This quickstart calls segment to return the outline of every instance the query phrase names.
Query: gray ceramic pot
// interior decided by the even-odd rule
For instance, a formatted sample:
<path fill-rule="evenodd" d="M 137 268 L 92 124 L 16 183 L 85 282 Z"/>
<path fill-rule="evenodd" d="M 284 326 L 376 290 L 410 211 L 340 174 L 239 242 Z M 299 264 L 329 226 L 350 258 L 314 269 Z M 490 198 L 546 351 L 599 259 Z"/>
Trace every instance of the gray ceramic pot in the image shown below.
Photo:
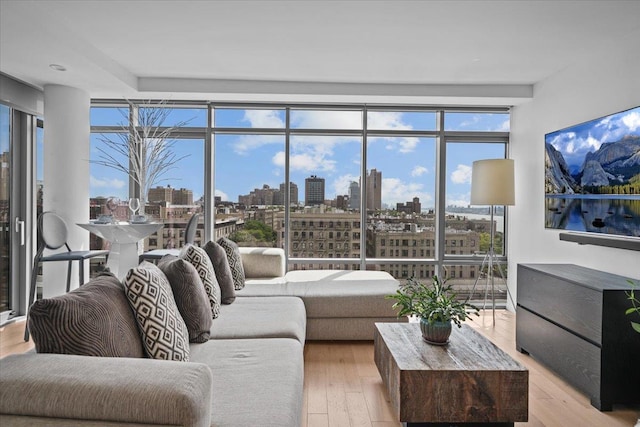
<path fill-rule="evenodd" d="M 431 324 L 426 321 L 427 320 L 420 318 L 420 327 L 422 334 L 423 339 L 430 344 L 437 345 L 446 345 L 452 330 L 452 326 L 451 321 L 445 322 L 435 322 Z"/>

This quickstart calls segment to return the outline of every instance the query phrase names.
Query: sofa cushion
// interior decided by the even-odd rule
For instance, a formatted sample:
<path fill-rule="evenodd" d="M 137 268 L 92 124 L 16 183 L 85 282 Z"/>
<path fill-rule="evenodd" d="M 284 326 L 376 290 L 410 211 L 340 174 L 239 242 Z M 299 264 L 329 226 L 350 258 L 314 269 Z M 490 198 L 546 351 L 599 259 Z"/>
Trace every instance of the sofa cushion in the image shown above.
<path fill-rule="evenodd" d="M 297 340 L 274 338 L 265 339 L 210 340 L 206 343 L 192 345 L 192 353 L 193 361 L 208 365 L 212 373 L 213 395 L 211 402 L 212 425 L 223 426 L 299 427 L 302 423 L 303 381 L 303 347 Z"/>
<path fill-rule="evenodd" d="M 203 364 L 144 359 L 88 357 L 84 356 L 49 354 L 27 354 L 8 355 L 0 363 L 0 425 L 4 427 L 55 427 L 88 426 L 95 427 L 116 426 L 120 427 L 167 426 L 211 427 L 210 401 L 212 396 L 210 369 Z"/>
<path fill-rule="evenodd" d="M 385 297 L 396 292 L 400 283 L 386 272 L 361 270 L 354 271 L 330 270 L 301 270 L 288 272 L 284 277 L 292 294 L 303 299 L 307 313 L 308 318 L 327 318 L 396 317 L 397 313 L 392 307 L 393 303 Z"/>
<path fill-rule="evenodd" d="M 231 304 L 236 298 L 234 282 L 233 276 L 230 268 L 225 249 L 217 243 L 213 241 L 208 241 L 203 248 L 208 255 L 212 263 L 221 292 L 221 304 Z"/>
<path fill-rule="evenodd" d="M 211 339 L 218 339 L 275 338 L 294 338 L 304 345 L 306 326 L 306 316 L 304 304 L 300 298 L 269 296 L 271 297 L 237 298 L 233 305 L 221 306 L 221 316 L 213 321 L 213 326 L 211 330 Z"/>
<path fill-rule="evenodd" d="M 286 272 L 286 258 L 283 248 L 263 247 L 240 247 L 239 249 L 242 259 L 244 274 L 246 279 L 264 278 L 272 278 L 283 277 Z"/>
<path fill-rule="evenodd" d="M 211 307 L 211 314 L 214 319 L 219 316 L 221 293 L 215 274 L 215 272 L 208 255 L 202 248 L 192 245 L 187 245 L 180 251 L 180 257 L 190 262 L 196 269 L 201 279 L 209 299 Z"/>
<path fill-rule="evenodd" d="M 124 283 L 128 300 L 135 313 L 138 324 L 142 333 L 143 343 L 149 357 L 156 359 L 183 361 L 188 361 L 190 352 L 188 331 L 176 305 L 170 285 L 164 273 L 154 264 L 144 261 L 139 266 L 128 270 Z"/>
<path fill-rule="evenodd" d="M 252 279 L 247 279 L 245 282 L 245 287 L 241 290 L 236 291 L 236 295 L 240 297 L 245 296 L 249 297 L 258 296 L 278 296 L 293 295 L 293 292 L 289 288 L 283 276 L 278 278 Z"/>
<path fill-rule="evenodd" d="M 242 260 L 239 249 L 236 243 L 222 236 L 217 242 L 225 250 L 232 275 L 235 289 L 239 290 L 243 288 L 245 284 L 245 275 Z"/>
<path fill-rule="evenodd" d="M 47 299 L 38 300 L 31 306 L 28 316 L 28 326 L 38 353 L 56 353 L 92 356 L 141 358 L 145 356 L 143 346 L 134 315 L 129 305 L 122 283 L 113 275 L 109 273 L 98 276 L 86 284 L 66 294 Z"/>
<path fill-rule="evenodd" d="M 196 269 L 190 262 L 172 255 L 166 255 L 159 261 L 158 266 L 166 276 L 169 281 L 177 307 L 186 325 L 189 335 L 189 342 L 204 342 L 209 339 L 212 322 L 211 307 L 208 297 L 201 279 Z"/>

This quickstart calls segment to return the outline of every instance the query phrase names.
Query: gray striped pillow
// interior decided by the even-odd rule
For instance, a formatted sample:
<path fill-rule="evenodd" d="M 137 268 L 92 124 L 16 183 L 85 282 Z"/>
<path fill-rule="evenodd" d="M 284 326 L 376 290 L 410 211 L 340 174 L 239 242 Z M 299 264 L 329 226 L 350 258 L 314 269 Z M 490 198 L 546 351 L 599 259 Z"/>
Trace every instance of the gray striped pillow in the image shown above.
<path fill-rule="evenodd" d="M 171 255 L 166 255 L 159 261 L 158 266 L 166 276 L 171 286 L 177 307 L 184 320 L 188 330 L 190 342 L 196 342 L 200 343 L 208 341 L 210 337 L 210 330 L 212 325 L 211 306 L 203 284 L 196 269 L 192 264 L 185 260 Z"/>
<path fill-rule="evenodd" d="M 134 315 L 127 300 L 122 283 L 110 273 L 96 277 L 86 284 L 66 294 L 47 299 L 38 300 L 31 306 L 28 316 L 28 323 L 37 353 L 53 353 L 108 357 L 127 357 L 140 358 L 145 356 L 143 346 Z"/>
<path fill-rule="evenodd" d="M 143 343 L 149 357 L 156 359 L 183 361 L 189 361 L 190 352 L 188 331 L 176 305 L 170 285 L 164 273 L 154 264 L 144 261 L 137 267 L 130 269 L 125 278 L 124 283 L 128 300 L 135 313 L 136 319 L 142 333 Z"/>

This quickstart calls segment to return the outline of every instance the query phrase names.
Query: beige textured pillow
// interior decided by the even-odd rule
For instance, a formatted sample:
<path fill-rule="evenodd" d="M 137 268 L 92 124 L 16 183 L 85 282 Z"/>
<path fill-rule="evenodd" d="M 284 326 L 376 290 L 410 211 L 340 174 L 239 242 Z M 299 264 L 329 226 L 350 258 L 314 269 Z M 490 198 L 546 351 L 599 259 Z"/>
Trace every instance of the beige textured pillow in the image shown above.
<path fill-rule="evenodd" d="M 127 299 L 123 285 L 116 277 L 109 273 L 98 276 L 82 286 L 66 294 L 47 299 L 38 300 L 31 306 L 28 316 L 29 329 L 38 353 L 53 353 L 108 357 L 126 357 L 139 358 L 146 357 L 136 320 Z"/>
<path fill-rule="evenodd" d="M 156 359 L 183 361 L 188 361 L 190 354 L 188 330 L 177 308 L 169 282 L 163 272 L 154 264 L 144 261 L 139 266 L 129 270 L 124 281 L 127 297 L 133 310 L 140 329 L 142 333 L 143 343 L 149 357 Z"/>

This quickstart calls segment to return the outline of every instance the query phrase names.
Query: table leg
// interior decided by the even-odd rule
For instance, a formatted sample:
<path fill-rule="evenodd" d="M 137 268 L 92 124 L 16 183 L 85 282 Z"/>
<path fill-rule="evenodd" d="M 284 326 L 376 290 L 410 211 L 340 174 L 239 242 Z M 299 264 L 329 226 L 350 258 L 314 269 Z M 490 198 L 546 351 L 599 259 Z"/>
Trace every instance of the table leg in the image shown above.
<path fill-rule="evenodd" d="M 138 265 L 138 255 L 137 242 L 129 243 L 118 243 L 112 242 L 107 262 L 107 266 L 110 270 L 119 280 L 123 280 L 129 270 L 130 269 Z"/>

